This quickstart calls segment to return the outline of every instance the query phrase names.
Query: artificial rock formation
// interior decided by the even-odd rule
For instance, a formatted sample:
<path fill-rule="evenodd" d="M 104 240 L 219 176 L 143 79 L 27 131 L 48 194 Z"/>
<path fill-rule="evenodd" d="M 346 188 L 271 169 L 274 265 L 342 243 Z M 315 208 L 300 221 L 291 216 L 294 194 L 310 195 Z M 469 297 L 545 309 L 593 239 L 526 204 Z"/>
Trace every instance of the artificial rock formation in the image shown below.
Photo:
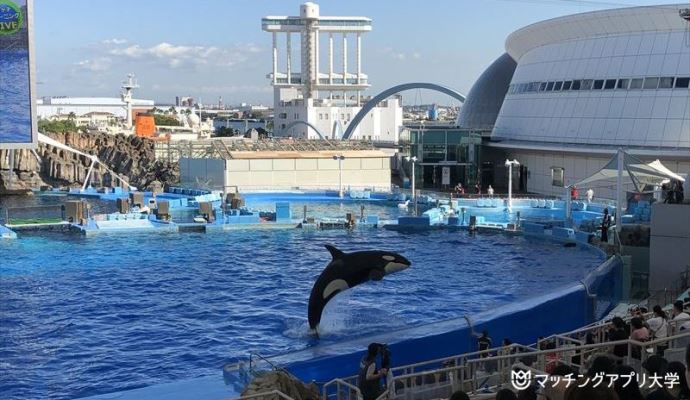
<path fill-rule="evenodd" d="M 320 398 L 318 387 L 313 383 L 307 385 L 297 379 L 282 371 L 272 371 L 261 375 L 250 382 L 242 393 L 242 396 L 246 396 L 269 392 L 277 390 L 295 400 L 316 400 Z M 270 395 L 262 396 L 260 400 L 284 400 L 276 394 Z"/>
<path fill-rule="evenodd" d="M 179 180 L 179 165 L 155 159 L 154 142 L 148 139 L 134 136 L 113 135 L 98 133 L 69 132 L 65 133 L 48 134 L 54 139 L 87 154 L 94 154 L 113 171 L 124 178 L 139 189 L 148 189 L 151 185 L 174 184 Z M 29 150 L 14 150 L 13 166 L 9 165 L 10 159 L 8 150 L 0 150 L 0 193 L 20 193 L 39 188 L 43 185 L 60 186 L 81 186 L 88 172 L 91 161 L 88 157 L 82 156 L 48 145 L 40 144 L 36 152 L 38 158 Z M 90 181 L 93 186 L 98 187 L 108 183 L 108 171 L 99 164 L 93 170 Z M 116 185 L 116 181 L 112 179 L 112 184 Z"/>

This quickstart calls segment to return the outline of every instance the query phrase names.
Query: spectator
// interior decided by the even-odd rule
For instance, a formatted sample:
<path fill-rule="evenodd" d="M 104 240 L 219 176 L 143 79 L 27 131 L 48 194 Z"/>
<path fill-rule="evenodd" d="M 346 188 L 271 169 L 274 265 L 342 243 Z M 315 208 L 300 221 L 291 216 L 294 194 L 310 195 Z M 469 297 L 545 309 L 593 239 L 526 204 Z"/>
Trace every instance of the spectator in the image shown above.
<path fill-rule="evenodd" d="M 615 382 L 615 390 L 620 399 L 629 400 L 644 400 L 644 398 L 637 382 L 637 375 L 635 371 L 632 367 L 626 365 L 624 366 L 618 366 L 615 373 L 618 377 Z M 620 378 L 623 376 L 633 376 L 628 383 L 627 378 Z"/>
<path fill-rule="evenodd" d="M 462 391 L 458 390 L 460 391 L 455 391 L 451 396 L 449 400 L 469 400 L 469 396 L 463 391 Z"/>
<path fill-rule="evenodd" d="M 642 318 L 638 317 L 634 317 L 631 321 L 631 330 L 630 339 L 636 341 L 643 342 L 648 341 L 650 337 L 649 332 L 647 328 L 644 324 Z M 637 359 L 641 359 L 641 352 L 642 350 L 640 346 L 632 346 L 632 356 Z"/>
<path fill-rule="evenodd" d="M 678 321 L 676 326 L 677 332 L 690 329 L 690 315 L 683 311 L 684 303 L 680 299 L 674 303 L 673 307 L 672 316 L 673 316 L 672 321 Z M 686 322 L 680 322 L 684 320 Z"/>
<path fill-rule="evenodd" d="M 481 185 L 482 184 L 478 183 L 475 185 L 476 193 L 477 195 L 481 195 Z"/>
<path fill-rule="evenodd" d="M 605 375 L 613 373 L 615 367 L 615 363 L 610 357 L 603 355 L 596 357 L 593 361 L 590 367 L 587 372 L 587 376 L 592 377 L 596 376 L 597 374 L 601 374 Z"/>
<path fill-rule="evenodd" d="M 488 184 L 487 193 L 490 196 L 488 197 L 493 197 L 494 195 L 494 190 L 492 186 Z"/>
<path fill-rule="evenodd" d="M 637 341 L 645 341 L 649 340 L 650 335 L 648 329 L 644 324 L 642 318 L 638 317 L 631 318 L 631 331 L 630 338 Z"/>
<path fill-rule="evenodd" d="M 627 334 L 625 329 L 626 325 L 623 319 L 619 317 L 614 317 L 612 321 L 612 326 L 609 332 L 609 341 L 617 341 L 624 340 L 628 339 L 629 335 Z M 623 358 L 628 355 L 628 344 L 618 344 L 614 345 L 612 353 L 617 357 Z"/>
<path fill-rule="evenodd" d="M 685 375 L 686 373 L 686 382 L 690 382 L 690 343 L 686 348 L 685 360 L 686 370 Z"/>
<path fill-rule="evenodd" d="M 572 186 L 571 191 L 571 199 L 573 200 L 577 200 L 579 196 L 578 190 L 576 186 Z"/>
<path fill-rule="evenodd" d="M 651 338 L 656 339 L 662 339 L 668 337 L 668 317 L 666 313 L 662 309 L 659 305 L 653 306 L 653 317 L 646 321 L 649 328 Z M 661 345 L 657 345 L 657 355 L 663 356 L 665 351 L 668 347 L 668 345 L 663 345 L 659 344 Z"/>
<path fill-rule="evenodd" d="M 605 208 L 603 213 L 601 227 L 600 226 L 601 234 L 601 242 L 603 243 L 607 243 L 608 241 L 608 230 L 610 226 L 610 220 L 608 208 Z"/>
<path fill-rule="evenodd" d="M 592 383 L 580 382 L 576 382 L 570 385 L 565 394 L 565 400 L 628 400 L 626 399 L 620 399 L 614 390 L 606 385 L 599 385 L 595 387 Z"/>
<path fill-rule="evenodd" d="M 669 392 L 677 399 L 682 400 L 686 400 L 690 399 L 690 390 L 685 372 L 686 372 L 686 369 L 682 362 L 675 361 L 668 364 L 667 371 L 667 376 L 671 376 L 678 377 L 678 385 L 674 385 L 673 387 L 669 387 Z"/>
<path fill-rule="evenodd" d="M 544 393 L 547 400 L 564 400 L 564 396 L 568 386 L 568 381 L 564 379 L 560 378 L 556 380 L 551 380 L 545 384 Z M 572 378 L 577 376 L 570 367 L 564 364 L 559 364 L 554 369 L 551 375 L 559 377 L 566 377 L 570 374 Z"/>
<path fill-rule="evenodd" d="M 368 347 L 368 352 L 362 360 L 360 364 L 359 381 L 359 388 L 363 396 L 364 400 L 375 400 L 381 393 L 381 379 L 387 375 L 387 370 L 383 368 L 377 372 L 376 367 L 376 359 L 380 349 L 381 345 L 377 343 L 371 343 Z"/>
<path fill-rule="evenodd" d="M 481 335 L 482 336 L 476 336 L 478 335 L 474 334 L 477 338 L 477 345 L 478 351 L 485 351 L 490 349 L 492 345 L 492 341 L 489 335 L 487 330 L 484 330 Z M 488 352 L 481 354 L 480 358 L 481 357 L 484 358 L 489 356 Z"/>
<path fill-rule="evenodd" d="M 509 389 L 505 388 L 500 390 L 499 390 L 496 395 L 496 400 L 517 400 L 517 397 L 514 392 L 513 392 Z"/>
<path fill-rule="evenodd" d="M 654 376 L 664 377 L 667 371 L 668 363 L 666 359 L 657 355 L 652 355 L 642 365 L 645 370 L 647 377 Z M 667 391 L 663 388 L 650 388 L 648 385 L 642 388 L 643 393 L 647 391 L 645 399 L 650 400 L 656 400 L 673 399 Z"/>
<path fill-rule="evenodd" d="M 537 400 L 537 394 L 536 389 L 533 385 L 523 390 L 518 391 L 517 398 L 517 400 Z"/>
<path fill-rule="evenodd" d="M 591 188 L 589 188 L 586 193 L 587 201 L 589 203 L 591 203 L 593 200 L 594 194 L 594 190 Z"/>

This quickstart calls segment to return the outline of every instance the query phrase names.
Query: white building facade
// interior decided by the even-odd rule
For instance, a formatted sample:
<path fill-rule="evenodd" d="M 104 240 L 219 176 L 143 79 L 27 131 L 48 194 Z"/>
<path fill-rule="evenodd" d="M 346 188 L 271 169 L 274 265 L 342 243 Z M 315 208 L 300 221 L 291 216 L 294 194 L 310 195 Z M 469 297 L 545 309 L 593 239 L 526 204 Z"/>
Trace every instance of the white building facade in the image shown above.
<path fill-rule="evenodd" d="M 274 88 L 274 135 L 304 138 L 319 138 L 319 132 L 326 138 L 339 138 L 367 99 L 361 93 L 370 87 L 368 77 L 362 70 L 362 38 L 364 33 L 371 31 L 371 19 L 364 17 L 340 17 L 320 16 L 319 6 L 313 3 L 306 3 L 300 6 L 300 16 L 269 16 L 262 19 L 262 30 L 272 33 L 272 72 L 267 75 Z M 354 133 L 353 138 L 370 138 L 376 140 L 397 141 L 403 123 L 400 97 L 393 97 L 379 104 L 365 119 Z M 299 60 L 295 63 L 292 55 L 294 46 L 299 46 Z M 284 51 L 279 53 L 279 41 L 284 41 Z"/>
<path fill-rule="evenodd" d="M 690 23 L 680 16 L 686 5 L 638 7 L 592 12 L 558 18 L 530 25 L 511 34 L 506 41 L 507 54 L 518 64 L 511 69 L 512 76 L 493 128 L 489 149 L 502 150 L 504 156 L 518 159 L 525 168 L 527 191 L 548 194 L 563 195 L 563 187 L 588 176 L 600 169 L 619 147 L 643 159 L 660 159 L 669 169 L 684 175 L 690 170 L 690 35 Z M 608 188 L 597 192 L 603 196 L 610 195 Z M 471 120 L 469 108 L 464 119 Z"/>
<path fill-rule="evenodd" d="M 37 101 L 37 117 L 44 119 L 48 119 L 52 117 L 73 113 L 77 116 L 83 116 L 90 113 L 108 113 L 118 118 L 126 119 L 127 115 L 127 107 L 121 98 L 99 97 L 44 97 Z M 132 107 L 135 109 L 151 109 L 155 106 L 153 100 L 132 99 Z"/>

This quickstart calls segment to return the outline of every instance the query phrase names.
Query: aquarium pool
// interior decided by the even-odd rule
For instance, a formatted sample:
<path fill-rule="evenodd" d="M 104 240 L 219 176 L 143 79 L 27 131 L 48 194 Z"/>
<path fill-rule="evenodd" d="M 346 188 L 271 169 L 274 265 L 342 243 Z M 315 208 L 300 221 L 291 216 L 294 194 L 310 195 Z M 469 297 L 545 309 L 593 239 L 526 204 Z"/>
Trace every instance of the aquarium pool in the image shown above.
<path fill-rule="evenodd" d="M 256 232 L 242 231 L 213 234 L 171 233 L 84 236 L 64 233 L 21 234 L 19 240 L 0 242 L 0 308 L 0 394 L 3 399 L 49 398 L 64 399 L 107 393 L 208 375 L 220 375 L 223 364 L 246 358 L 251 350 L 268 355 L 303 349 L 318 343 L 308 334 L 306 314 L 310 286 L 331 258 L 322 245 L 333 242 L 345 251 L 380 248 L 398 251 L 414 262 L 412 267 L 375 283 L 361 285 L 335 298 L 324 311 L 321 343 L 333 343 L 356 337 L 443 320 L 496 307 L 581 279 L 603 259 L 600 253 L 585 247 L 568 248 L 536 239 L 489 234 L 471 236 L 466 232 L 430 232 L 406 234 L 384 230 L 326 231 L 277 230 Z"/>

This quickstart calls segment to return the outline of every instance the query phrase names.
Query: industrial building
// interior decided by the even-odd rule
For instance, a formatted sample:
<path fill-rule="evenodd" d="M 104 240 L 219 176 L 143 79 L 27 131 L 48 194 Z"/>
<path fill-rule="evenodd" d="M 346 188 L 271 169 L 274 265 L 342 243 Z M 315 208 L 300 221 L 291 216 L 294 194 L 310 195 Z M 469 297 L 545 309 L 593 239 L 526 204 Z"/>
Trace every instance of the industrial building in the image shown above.
<path fill-rule="evenodd" d="M 264 140 L 254 141 L 243 139 L 216 139 L 203 142 L 195 142 L 195 148 L 179 156 L 181 186 L 228 192 L 238 191 L 242 192 L 266 190 L 358 190 L 369 189 L 390 192 L 391 184 L 390 154 L 375 149 L 369 144 L 358 142 L 342 142 L 303 140 Z"/>
<path fill-rule="evenodd" d="M 367 75 L 362 70 L 362 36 L 372 29 L 371 19 L 364 17 L 348 17 L 320 16 L 318 5 L 308 2 L 300 6 L 300 16 L 268 16 L 262 19 L 262 30 L 272 33 L 272 72 L 267 75 L 274 89 L 274 135 L 309 139 L 322 137 L 340 138 L 350 122 L 367 99 L 361 93 L 370 87 Z M 370 112 L 351 138 L 370 138 L 374 140 L 397 141 L 403 122 L 403 116 L 400 96 L 395 96 L 382 102 Z M 300 59 L 297 66 L 292 64 L 293 36 L 299 35 Z M 284 37 L 285 50 L 279 53 L 279 41 Z M 340 59 L 335 61 L 335 45 L 340 49 Z M 335 43 L 335 35 L 339 35 L 339 44 Z M 325 73 L 320 71 L 323 67 L 327 68 Z"/>
<path fill-rule="evenodd" d="M 506 158 L 519 160 L 520 168 L 514 169 L 514 184 L 522 183 L 529 192 L 563 195 L 564 187 L 597 172 L 620 147 L 644 160 L 660 159 L 668 168 L 684 176 L 690 169 L 690 22 L 682 17 L 687 4 L 625 8 L 584 13 L 539 22 L 512 33 L 506 40 L 506 53 L 497 59 L 476 81 L 458 118 L 458 125 L 465 129 L 490 130 L 489 141 L 485 143 L 482 168 L 494 174 L 485 177 L 485 181 L 502 180 L 506 172 L 502 166 Z M 596 195 L 612 198 L 612 192 L 606 188 L 599 188 Z"/>

